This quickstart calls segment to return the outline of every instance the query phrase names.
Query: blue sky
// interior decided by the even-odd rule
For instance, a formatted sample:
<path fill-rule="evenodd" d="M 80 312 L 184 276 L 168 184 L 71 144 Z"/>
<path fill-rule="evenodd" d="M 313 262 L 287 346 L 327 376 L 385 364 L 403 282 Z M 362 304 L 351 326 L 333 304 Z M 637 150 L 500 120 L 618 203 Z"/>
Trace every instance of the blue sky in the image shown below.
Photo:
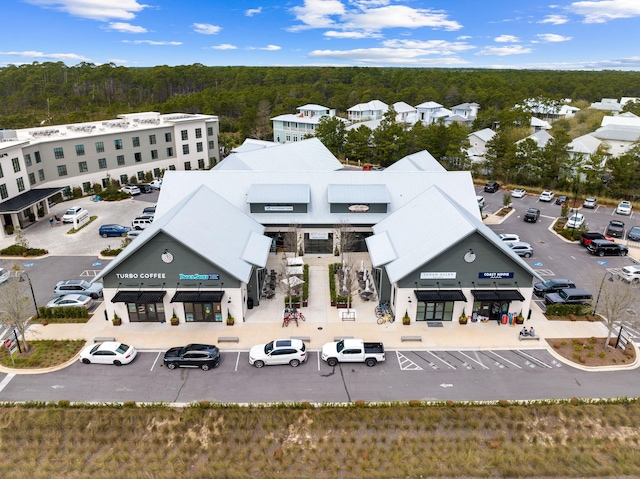
<path fill-rule="evenodd" d="M 252 66 L 372 66 L 472 68 L 598 69 L 640 70 L 640 0 L 586 0 L 582 1 L 506 0 L 294 0 L 287 1 L 201 0 L 2 0 L 3 30 L 0 42 L 0 65 L 55 61 L 62 61 L 69 65 L 85 62 L 100 64 L 112 62 L 124 66 L 184 65 L 198 63 L 210 66 L 243 65 Z"/>

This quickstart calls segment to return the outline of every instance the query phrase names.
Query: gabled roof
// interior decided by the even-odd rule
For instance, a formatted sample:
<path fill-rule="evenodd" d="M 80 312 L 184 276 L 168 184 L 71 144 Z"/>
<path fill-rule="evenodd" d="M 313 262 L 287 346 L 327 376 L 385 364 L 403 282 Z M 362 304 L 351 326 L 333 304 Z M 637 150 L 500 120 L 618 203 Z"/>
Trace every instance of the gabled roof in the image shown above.
<path fill-rule="evenodd" d="M 484 128 L 486 129 L 479 130 L 471 133 L 469 136 L 473 135 L 477 137 L 485 142 L 487 142 L 493 138 L 496 134 L 496 132 L 489 128 Z"/>
<path fill-rule="evenodd" d="M 473 110 L 473 107 L 477 107 L 480 105 L 474 102 L 470 103 L 467 102 L 451 107 L 452 110 Z"/>
<path fill-rule="evenodd" d="M 436 102 L 430 101 L 428 101 L 421 104 L 417 105 L 417 109 L 423 108 L 426 109 L 440 108 L 444 105 L 442 105 Z"/>
<path fill-rule="evenodd" d="M 568 146 L 570 152 L 576 153 L 591 154 L 595 153 L 602 142 L 590 134 L 587 134 L 574 139 Z"/>
<path fill-rule="evenodd" d="M 212 262 L 232 276 L 245 283 L 249 281 L 253 265 L 265 267 L 272 240 L 263 235 L 265 227 L 202 184 L 194 191 L 185 197 L 164 214 L 154 220 L 150 225 L 93 279 L 93 282 L 103 277 L 142 248 L 148 241 L 161 232 Z M 215 215 L 215 221 L 206 220 L 211 214 Z M 220 225 L 234 225 L 226 229 Z"/>
<path fill-rule="evenodd" d="M 416 269 L 420 265 L 424 264 L 439 256 L 451 247 L 476 232 L 480 234 L 533 276 L 539 278 L 538 274 L 503 242 L 495 233 L 482 223 L 481 219 L 467 210 L 436 186 L 432 186 L 401 208 L 377 224 L 373 226 L 374 235 L 367 238 L 366 241 L 374 267 L 385 266 L 390 282 L 394 283 L 400 280 Z M 438 224 L 438 234 L 433 234 L 432 226 Z"/>
<path fill-rule="evenodd" d="M 451 111 L 445 108 L 441 108 L 439 109 L 433 113 L 432 118 L 444 118 L 449 117 L 452 113 Z"/>
<path fill-rule="evenodd" d="M 256 150 L 270 147 L 277 146 L 279 143 L 271 141 L 262 140 L 246 138 L 242 145 L 231 150 L 231 153 L 238 153 Z"/>
<path fill-rule="evenodd" d="M 626 113 L 615 116 L 604 116 L 601 123 L 601 127 L 610 126 L 617 126 L 636 127 L 640 127 L 640 117 L 637 116 L 627 111 Z"/>
<path fill-rule="evenodd" d="M 423 151 L 408 155 L 389 166 L 383 171 L 424 171 L 443 172 L 447 170 L 427 151 L 423 149 Z"/>
<path fill-rule="evenodd" d="M 377 100 L 373 100 L 366 103 L 361 103 L 354 106 L 348 109 L 347 111 L 379 111 L 386 112 L 388 109 L 388 105 L 381 101 Z"/>
<path fill-rule="evenodd" d="M 523 139 L 516 142 L 517 145 L 527 139 L 531 139 L 536 142 L 538 148 L 543 148 L 553 137 L 545 130 L 540 130 L 527 137 Z"/>
<path fill-rule="evenodd" d="M 214 167 L 213 170 L 231 170 L 240 171 L 244 170 L 259 171 L 271 171 L 288 172 L 301 170 L 308 171 L 335 171 L 341 169 L 343 166 L 318 138 L 311 138 L 303 141 L 277 144 L 272 147 L 235 153 L 228 156 Z"/>
<path fill-rule="evenodd" d="M 608 125 L 599 128 L 591 134 L 595 137 L 602 140 L 610 140 L 628 142 L 634 142 L 640 140 L 640 127 L 636 127 L 615 125 Z"/>
<path fill-rule="evenodd" d="M 311 110 L 315 111 L 324 110 L 329 111 L 329 108 L 326 107 L 321 105 L 315 104 L 307 104 L 297 108 L 297 110 L 301 111 L 304 110 Z"/>
<path fill-rule="evenodd" d="M 449 122 L 453 122 L 455 121 L 460 123 L 464 123 L 471 122 L 473 118 L 465 117 L 464 116 L 457 114 L 453 114 L 455 115 L 448 116 L 446 121 Z"/>
<path fill-rule="evenodd" d="M 538 128 L 551 129 L 551 125 L 546 121 L 535 117 L 531 117 L 530 124 L 533 127 Z"/>
<path fill-rule="evenodd" d="M 415 112 L 417 111 L 416 107 L 410 105 L 404 102 L 400 101 L 393 104 L 393 107 L 396 112 L 396 113 L 400 113 Z"/>

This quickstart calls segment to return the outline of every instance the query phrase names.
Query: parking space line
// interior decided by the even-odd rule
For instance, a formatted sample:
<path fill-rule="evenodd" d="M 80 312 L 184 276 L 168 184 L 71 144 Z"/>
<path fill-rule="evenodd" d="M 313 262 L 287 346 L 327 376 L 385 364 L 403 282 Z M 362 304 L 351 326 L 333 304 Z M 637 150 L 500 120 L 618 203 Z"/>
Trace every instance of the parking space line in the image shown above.
<path fill-rule="evenodd" d="M 527 357 L 531 362 L 537 363 L 547 368 L 552 369 L 552 366 L 533 356 L 528 354 L 521 350 L 516 351 L 523 356 Z"/>
<path fill-rule="evenodd" d="M 6 375 L 6 377 L 0 383 L 0 392 L 4 389 L 15 376 L 17 374 L 13 373 L 10 373 Z"/>
<path fill-rule="evenodd" d="M 235 371 L 238 371 L 238 368 L 240 356 L 241 352 L 239 350 L 237 353 L 236 365 L 235 366 Z"/>
<path fill-rule="evenodd" d="M 462 351 L 458 350 L 458 354 L 459 353 L 466 357 L 470 360 L 475 362 L 485 369 L 489 369 L 490 368 L 483 364 L 478 360 L 477 360 L 466 354 Z"/>
<path fill-rule="evenodd" d="M 414 362 L 398 351 L 396 351 L 398 362 L 401 370 L 422 370 L 424 369 Z"/>
<path fill-rule="evenodd" d="M 432 352 L 430 351 L 425 351 L 430 354 L 448 366 L 452 369 L 457 369 L 457 368 L 445 360 L 441 358 Z"/>
<path fill-rule="evenodd" d="M 162 352 L 158 352 L 157 356 L 152 365 L 150 371 L 153 371 L 160 357 L 161 353 Z"/>
<path fill-rule="evenodd" d="M 522 369 L 522 367 L 515 363 L 509 360 L 493 351 L 488 351 L 488 352 L 494 355 L 502 360 L 502 361 L 507 362 L 512 365 L 520 369 Z"/>

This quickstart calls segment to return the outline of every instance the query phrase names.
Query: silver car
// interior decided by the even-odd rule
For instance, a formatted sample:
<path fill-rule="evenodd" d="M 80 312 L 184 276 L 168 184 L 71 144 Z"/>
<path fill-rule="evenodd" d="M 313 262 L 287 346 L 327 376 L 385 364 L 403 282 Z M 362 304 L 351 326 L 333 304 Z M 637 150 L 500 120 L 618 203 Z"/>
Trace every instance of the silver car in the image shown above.
<path fill-rule="evenodd" d="M 507 243 L 510 248 L 517 254 L 520 256 L 527 258 L 531 257 L 533 255 L 534 251 L 530 244 L 525 242 L 510 242 L 512 243 Z"/>

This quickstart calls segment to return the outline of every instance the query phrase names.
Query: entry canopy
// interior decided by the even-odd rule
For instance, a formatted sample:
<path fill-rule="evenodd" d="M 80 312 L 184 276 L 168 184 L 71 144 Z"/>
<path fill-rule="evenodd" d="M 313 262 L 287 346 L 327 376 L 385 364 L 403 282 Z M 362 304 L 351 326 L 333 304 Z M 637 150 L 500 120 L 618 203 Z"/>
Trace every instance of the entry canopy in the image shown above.
<path fill-rule="evenodd" d="M 224 291 L 217 290 L 215 291 L 179 291 L 175 293 L 170 302 L 182 302 L 205 303 L 220 303 L 224 295 Z"/>
<path fill-rule="evenodd" d="M 415 293 L 417 300 L 423 302 L 448 301 L 462 301 L 466 302 L 467 300 L 465 296 L 462 291 L 458 290 L 416 290 Z"/>
<path fill-rule="evenodd" d="M 471 292 L 476 301 L 524 301 L 524 298 L 519 291 L 515 290 L 475 290 Z"/>
<path fill-rule="evenodd" d="M 141 304 L 161 302 L 166 293 L 165 291 L 118 291 L 111 301 L 114 303 L 120 302 L 133 303 L 137 303 Z"/>

